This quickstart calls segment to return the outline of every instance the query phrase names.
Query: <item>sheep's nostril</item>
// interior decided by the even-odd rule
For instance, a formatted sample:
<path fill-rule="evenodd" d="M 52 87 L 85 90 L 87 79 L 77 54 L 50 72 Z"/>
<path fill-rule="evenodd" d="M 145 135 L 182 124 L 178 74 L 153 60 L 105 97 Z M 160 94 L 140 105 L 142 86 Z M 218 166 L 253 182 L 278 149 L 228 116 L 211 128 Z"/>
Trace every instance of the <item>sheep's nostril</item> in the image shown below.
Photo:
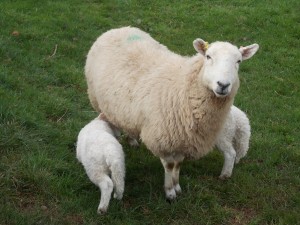
<path fill-rule="evenodd" d="M 220 87 L 222 90 L 222 91 L 226 89 L 230 84 L 231 83 L 225 83 L 225 84 L 219 81 L 217 83 Z"/>

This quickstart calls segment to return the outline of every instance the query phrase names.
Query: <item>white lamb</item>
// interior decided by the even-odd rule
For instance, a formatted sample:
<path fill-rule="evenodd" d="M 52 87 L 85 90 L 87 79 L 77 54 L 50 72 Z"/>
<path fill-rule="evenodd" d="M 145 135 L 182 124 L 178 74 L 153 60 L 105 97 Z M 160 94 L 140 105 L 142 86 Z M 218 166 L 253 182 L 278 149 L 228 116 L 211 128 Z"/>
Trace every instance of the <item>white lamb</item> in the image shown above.
<path fill-rule="evenodd" d="M 212 150 L 219 132 L 232 105 L 239 86 L 238 70 L 240 62 L 253 56 L 260 47 L 256 44 L 238 48 L 227 42 L 214 42 L 207 48 L 206 42 L 201 39 L 196 39 L 193 43 L 196 50 L 200 53 L 192 57 L 184 57 L 174 53 L 156 41 L 148 34 L 136 28 L 126 27 L 111 30 L 101 35 L 92 46 L 88 54 L 85 69 L 85 73 L 87 81 L 89 98 L 95 110 L 103 112 L 110 123 L 123 130 L 131 136 L 140 138 L 151 152 L 160 158 L 165 170 L 165 179 L 164 186 L 167 199 L 172 200 L 176 198 L 176 194 L 180 193 L 179 177 L 180 163 L 185 159 L 198 159 Z"/>
<path fill-rule="evenodd" d="M 240 159 L 244 157 L 247 153 L 249 146 L 249 142 L 251 133 L 249 120 L 244 112 L 234 106 L 232 106 L 230 111 L 227 117 L 223 128 L 217 139 L 216 144 L 217 148 L 223 153 L 224 158 L 224 162 L 222 171 L 219 179 L 225 179 L 231 177 L 233 168 L 234 167 L 234 163 L 238 163 Z"/>
<path fill-rule="evenodd" d="M 89 123 L 81 130 L 78 136 L 77 147 L 77 158 L 83 165 L 90 180 L 101 189 L 101 197 L 97 212 L 101 214 L 105 213 L 107 210 L 113 189 L 114 189 L 114 198 L 118 199 L 122 199 L 124 190 L 125 166 L 124 154 L 121 146 L 114 136 L 113 130 L 112 130 L 107 122 L 101 119 L 101 115 Z"/>

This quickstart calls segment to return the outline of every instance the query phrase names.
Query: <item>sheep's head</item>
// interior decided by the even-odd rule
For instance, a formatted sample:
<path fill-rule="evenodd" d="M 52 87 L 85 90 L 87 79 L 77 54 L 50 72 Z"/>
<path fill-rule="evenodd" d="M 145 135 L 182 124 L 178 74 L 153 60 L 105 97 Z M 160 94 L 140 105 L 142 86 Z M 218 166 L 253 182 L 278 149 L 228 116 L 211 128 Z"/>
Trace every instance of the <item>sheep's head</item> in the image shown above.
<path fill-rule="evenodd" d="M 225 97 L 231 94 L 232 90 L 237 90 L 239 83 L 238 73 L 239 65 L 242 61 L 251 58 L 257 51 L 259 47 L 259 44 L 254 44 L 244 47 L 240 47 L 239 49 L 235 46 L 227 42 L 215 42 L 209 45 L 201 39 L 196 39 L 193 43 L 195 50 L 201 54 L 205 57 L 204 61 L 203 74 L 203 82 L 208 88 L 212 90 L 217 97 Z"/>

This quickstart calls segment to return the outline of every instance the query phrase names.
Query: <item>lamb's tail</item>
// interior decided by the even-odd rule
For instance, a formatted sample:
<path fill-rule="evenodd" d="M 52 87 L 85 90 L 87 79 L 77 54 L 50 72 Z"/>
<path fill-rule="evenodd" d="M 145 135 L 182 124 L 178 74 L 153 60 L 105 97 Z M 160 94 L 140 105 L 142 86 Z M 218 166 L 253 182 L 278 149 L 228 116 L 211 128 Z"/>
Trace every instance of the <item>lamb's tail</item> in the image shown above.
<path fill-rule="evenodd" d="M 238 163 L 242 157 L 246 156 L 246 155 L 249 148 L 249 144 L 251 133 L 251 129 L 250 125 L 249 120 L 245 114 L 243 112 L 243 116 L 241 116 L 239 117 L 239 121 L 237 121 L 237 128 L 234 140 L 234 147 L 236 151 L 236 154 L 235 163 Z"/>
<path fill-rule="evenodd" d="M 118 199 L 122 199 L 124 190 L 125 182 L 125 166 L 124 162 L 120 162 L 120 160 L 118 163 L 114 163 L 111 168 L 111 176 L 114 186 L 114 198 Z"/>

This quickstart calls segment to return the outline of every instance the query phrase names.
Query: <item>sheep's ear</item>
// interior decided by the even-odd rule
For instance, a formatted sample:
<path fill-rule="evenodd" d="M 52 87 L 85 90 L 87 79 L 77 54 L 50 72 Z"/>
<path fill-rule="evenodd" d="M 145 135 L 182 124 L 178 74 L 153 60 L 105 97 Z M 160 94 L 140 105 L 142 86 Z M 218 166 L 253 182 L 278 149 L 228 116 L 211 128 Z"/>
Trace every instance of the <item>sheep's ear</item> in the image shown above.
<path fill-rule="evenodd" d="M 205 55 L 205 53 L 208 47 L 208 43 L 203 40 L 199 38 L 197 38 L 197 39 L 193 41 L 193 45 L 196 51 L 203 55 Z"/>
<path fill-rule="evenodd" d="M 257 44 L 253 44 L 245 47 L 241 46 L 239 49 L 239 51 L 240 51 L 242 55 L 242 59 L 245 60 L 249 59 L 250 58 L 256 53 L 259 48 L 259 45 Z"/>

